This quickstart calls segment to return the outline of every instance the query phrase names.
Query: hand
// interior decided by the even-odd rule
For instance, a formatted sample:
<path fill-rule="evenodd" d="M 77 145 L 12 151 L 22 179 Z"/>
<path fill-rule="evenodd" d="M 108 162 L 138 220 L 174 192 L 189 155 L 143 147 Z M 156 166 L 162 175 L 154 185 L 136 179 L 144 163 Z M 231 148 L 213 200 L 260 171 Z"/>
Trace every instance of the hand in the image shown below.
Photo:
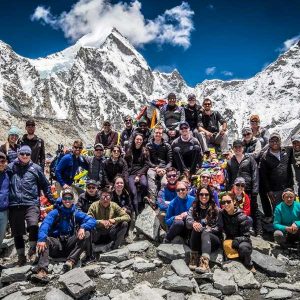
<path fill-rule="evenodd" d="M 38 253 L 40 253 L 44 252 L 47 247 L 47 246 L 46 242 L 38 242 L 37 245 L 37 249 Z"/>
<path fill-rule="evenodd" d="M 213 135 L 213 133 L 207 131 L 206 133 L 205 131 L 205 135 L 209 138 L 211 138 Z"/>
<path fill-rule="evenodd" d="M 294 223 L 291 225 L 292 231 L 293 234 L 297 233 L 298 229 L 297 225 Z"/>
<path fill-rule="evenodd" d="M 63 189 L 70 189 L 70 186 L 66 184 L 64 184 L 63 187 Z"/>
<path fill-rule="evenodd" d="M 140 177 L 138 176 L 136 176 L 135 179 L 135 183 L 138 183 L 140 181 Z"/>
<path fill-rule="evenodd" d="M 103 225 L 106 229 L 110 227 L 110 224 L 108 220 L 100 220 L 100 222 L 99 223 Z"/>
<path fill-rule="evenodd" d="M 110 219 L 108 220 L 111 224 L 112 225 L 116 223 L 115 219 Z"/>
<path fill-rule="evenodd" d="M 184 220 L 187 216 L 187 212 L 185 212 L 181 213 L 182 220 L 183 218 Z"/>
<path fill-rule="evenodd" d="M 225 129 L 221 129 L 220 134 L 222 136 L 225 134 L 226 130 Z"/>
<path fill-rule="evenodd" d="M 175 215 L 175 220 L 182 220 L 182 216 L 180 215 L 176 216 Z"/>
<path fill-rule="evenodd" d="M 83 240 L 85 236 L 85 229 L 81 228 L 78 230 L 77 236 L 79 240 Z"/>
<path fill-rule="evenodd" d="M 285 229 L 287 232 L 292 234 L 293 232 L 293 230 L 291 226 L 288 227 L 288 225 Z"/>
<path fill-rule="evenodd" d="M 202 228 L 202 225 L 200 223 L 196 222 L 193 223 L 193 228 L 196 232 L 200 232 L 201 228 Z"/>

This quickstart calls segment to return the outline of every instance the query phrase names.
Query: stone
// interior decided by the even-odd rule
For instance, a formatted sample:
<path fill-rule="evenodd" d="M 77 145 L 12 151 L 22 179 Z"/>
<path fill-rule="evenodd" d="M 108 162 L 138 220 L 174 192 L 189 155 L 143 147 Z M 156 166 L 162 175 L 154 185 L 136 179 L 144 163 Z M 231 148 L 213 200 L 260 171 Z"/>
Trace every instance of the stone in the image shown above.
<path fill-rule="evenodd" d="M 218 298 L 222 296 L 222 292 L 219 290 L 215 289 L 211 283 L 206 283 L 208 284 L 204 284 L 200 285 L 199 290 L 200 288 L 200 293 L 201 293 L 213 296 L 218 297 Z"/>
<path fill-rule="evenodd" d="M 6 296 L 16 292 L 20 290 L 20 286 L 21 287 L 19 282 L 15 282 L 11 284 L 0 289 L 0 299 L 4 298 Z"/>
<path fill-rule="evenodd" d="M 152 289 L 156 292 L 162 297 L 166 296 L 169 292 L 170 294 L 170 291 L 168 290 L 163 289 L 159 288 L 154 288 Z"/>
<path fill-rule="evenodd" d="M 202 294 L 193 294 L 191 295 L 186 299 L 191 300 L 217 300 L 219 299 L 213 296 L 201 293 Z"/>
<path fill-rule="evenodd" d="M 115 274 L 103 274 L 100 276 L 102 279 L 109 280 L 115 277 L 117 275 Z"/>
<path fill-rule="evenodd" d="M 289 264 L 289 258 L 288 258 L 280 253 L 279 255 L 278 253 L 277 259 L 287 264 Z"/>
<path fill-rule="evenodd" d="M 114 262 L 119 262 L 124 261 L 129 259 L 129 255 L 130 253 L 127 247 L 123 247 L 125 248 L 118 249 L 105 253 L 101 254 L 100 256 L 100 260 L 107 262 L 116 261 Z"/>
<path fill-rule="evenodd" d="M 126 260 L 121 262 L 116 265 L 117 268 L 122 269 L 126 268 L 132 265 L 135 261 L 134 259 L 128 259 L 130 260 Z"/>
<path fill-rule="evenodd" d="M 260 286 L 259 282 L 255 279 L 253 273 L 247 269 L 245 267 L 243 264 L 237 261 L 231 261 L 223 265 L 223 269 L 228 272 L 234 276 L 234 279 L 238 286 L 238 287 L 246 289 L 256 289 L 260 287 Z"/>
<path fill-rule="evenodd" d="M 175 274 L 175 272 L 171 270 L 169 270 L 165 272 L 166 277 L 167 276 L 171 276 Z"/>
<path fill-rule="evenodd" d="M 135 228 L 149 238 L 156 241 L 159 237 L 159 232 L 160 224 L 159 220 L 156 215 L 156 212 L 149 206 L 147 206 L 138 216 L 135 223 Z"/>
<path fill-rule="evenodd" d="M 24 265 L 26 266 L 10 268 L 2 270 L 1 277 L 1 283 L 11 283 L 19 281 L 25 281 L 29 275 L 30 274 L 31 266 L 29 265 Z"/>
<path fill-rule="evenodd" d="M 194 276 L 193 275 L 192 271 L 190 270 L 183 259 L 176 259 L 178 260 L 173 260 L 171 263 L 171 267 L 177 274 L 179 276 L 186 277 L 184 276 L 190 277 Z"/>
<path fill-rule="evenodd" d="M 128 248 L 130 252 L 143 252 L 147 250 L 150 246 L 150 243 L 147 241 L 140 241 L 127 245 L 127 249 Z"/>
<path fill-rule="evenodd" d="M 134 262 L 137 263 L 148 263 L 149 261 L 144 258 L 136 256 L 135 258 L 134 256 Z"/>
<path fill-rule="evenodd" d="M 189 247 L 185 245 L 179 244 L 160 244 L 157 248 L 157 255 L 169 261 L 175 260 L 178 259 L 184 259 L 188 258 L 190 251 L 191 251 Z"/>
<path fill-rule="evenodd" d="M 42 287 L 34 287 L 32 288 L 23 290 L 22 293 L 24 295 L 28 295 L 38 293 L 44 290 L 44 288 Z"/>
<path fill-rule="evenodd" d="M 300 292 L 300 282 L 297 282 L 292 284 L 288 283 L 280 283 L 279 286 L 280 289 L 284 289 L 297 292 Z"/>
<path fill-rule="evenodd" d="M 134 300 L 160 300 L 164 300 L 164 298 L 156 291 L 150 287 L 146 284 L 138 284 L 134 289 L 118 295 L 111 299 L 114 300 L 129 300 L 127 299 Z"/>
<path fill-rule="evenodd" d="M 274 289 L 265 296 L 266 299 L 287 299 L 292 297 L 292 292 L 287 290 L 281 289 Z"/>
<path fill-rule="evenodd" d="M 222 248 L 219 248 L 219 249 L 211 253 L 210 257 L 210 261 L 218 265 L 222 265 L 224 260 L 223 256 L 223 252 Z"/>
<path fill-rule="evenodd" d="M 45 299 L 46 300 L 72 300 L 72 298 L 59 289 L 55 288 L 53 288 L 46 294 Z"/>
<path fill-rule="evenodd" d="M 234 280 L 233 274 L 230 274 L 226 272 L 219 269 L 216 269 L 214 272 L 213 276 L 214 286 L 217 289 L 221 290 L 221 292 L 225 295 L 229 295 L 234 294 L 237 290 L 237 286 Z"/>
<path fill-rule="evenodd" d="M 63 266 L 64 264 L 62 263 L 57 264 L 53 265 L 52 272 L 54 274 L 55 274 L 59 275 L 63 273 Z"/>
<path fill-rule="evenodd" d="M 168 293 L 166 299 L 169 300 L 185 300 L 185 295 L 183 293 L 179 293 L 172 292 Z"/>
<path fill-rule="evenodd" d="M 200 291 L 197 281 L 196 282 L 195 278 L 191 278 L 191 282 L 192 282 L 194 288 L 194 292 L 196 293 L 200 293 Z"/>
<path fill-rule="evenodd" d="M 150 263 L 136 262 L 135 264 L 134 262 L 132 269 L 133 267 L 133 270 L 139 273 L 142 273 L 151 271 L 155 269 L 156 267 L 154 263 Z"/>
<path fill-rule="evenodd" d="M 10 238 L 8 239 L 4 239 L 0 247 L 0 249 L 6 249 L 11 247 L 14 246 L 14 238 Z"/>
<path fill-rule="evenodd" d="M 251 236 L 252 245 L 253 249 L 257 250 L 265 254 L 269 254 L 270 250 L 271 250 L 271 246 L 269 242 L 259 237 Z"/>
<path fill-rule="evenodd" d="M 110 299 L 111 298 L 112 298 L 122 293 L 122 291 L 118 289 L 112 289 L 108 295 Z"/>
<path fill-rule="evenodd" d="M 163 288 L 173 291 L 180 291 L 190 293 L 193 291 L 194 287 L 191 281 L 187 278 L 180 277 L 176 275 L 174 275 L 167 278 L 166 279 L 163 283 L 162 282 Z"/>
<path fill-rule="evenodd" d="M 264 287 L 263 286 L 260 290 L 260 294 L 263 295 L 267 294 L 268 293 L 268 289 Z"/>
<path fill-rule="evenodd" d="M 230 295 L 232 296 L 227 296 L 223 299 L 226 300 L 243 300 L 243 297 L 239 295 Z"/>
<path fill-rule="evenodd" d="M 127 279 L 121 279 L 121 284 L 124 285 L 125 285 L 129 284 L 129 280 Z"/>
<path fill-rule="evenodd" d="M 60 282 L 66 287 L 73 297 L 77 299 L 95 290 L 96 286 L 95 284 L 83 270 L 79 268 L 76 268 L 60 276 L 59 281 Z"/>
<path fill-rule="evenodd" d="M 132 271 L 131 270 L 128 270 L 121 272 L 121 276 L 123 279 L 132 278 L 134 275 Z"/>
<path fill-rule="evenodd" d="M 278 287 L 278 285 L 277 284 L 273 282 L 267 281 L 268 282 L 264 282 L 262 285 L 263 287 L 273 289 L 277 289 Z"/>
<path fill-rule="evenodd" d="M 281 261 L 275 258 L 261 253 L 253 249 L 252 254 L 252 260 L 255 266 L 256 267 L 266 273 L 270 276 L 275 277 L 285 277 L 287 274 L 287 270 L 285 265 L 286 264 Z"/>
<path fill-rule="evenodd" d="M 212 272 L 208 273 L 203 273 L 205 274 L 200 273 L 199 269 L 196 268 L 195 272 L 197 273 L 196 275 L 195 273 L 194 278 L 199 279 L 203 279 L 209 281 L 213 281 L 213 274 Z M 199 275 L 198 273 L 196 272 L 199 272 Z"/>
<path fill-rule="evenodd" d="M 151 261 L 157 266 L 155 267 L 161 267 L 163 264 L 163 262 L 159 259 L 156 258 Z"/>
<path fill-rule="evenodd" d="M 22 300 L 29 300 L 30 298 L 30 296 L 26 295 L 22 295 L 22 292 L 20 291 L 13 293 L 3 298 L 2 300 L 17 300 L 15 299 Z"/>
<path fill-rule="evenodd" d="M 113 265 L 109 266 L 105 268 L 102 270 L 101 269 L 101 274 L 113 274 L 117 273 L 117 269 L 116 271 L 115 266 L 111 266 Z"/>
<path fill-rule="evenodd" d="M 87 275 L 91 277 L 96 277 L 100 274 L 101 270 L 101 266 L 94 264 L 89 265 L 85 266 L 82 268 Z"/>

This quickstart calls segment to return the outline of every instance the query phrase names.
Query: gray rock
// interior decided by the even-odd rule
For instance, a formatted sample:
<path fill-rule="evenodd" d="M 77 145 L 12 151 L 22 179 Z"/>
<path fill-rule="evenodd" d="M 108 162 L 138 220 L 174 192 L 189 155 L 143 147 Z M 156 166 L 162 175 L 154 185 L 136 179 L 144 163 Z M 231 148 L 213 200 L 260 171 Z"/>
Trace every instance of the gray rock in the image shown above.
<path fill-rule="evenodd" d="M 129 284 L 129 280 L 127 279 L 121 279 L 121 284 L 125 285 Z"/>
<path fill-rule="evenodd" d="M 171 270 L 169 270 L 165 272 L 166 277 L 167 276 L 171 276 L 175 274 L 175 272 Z"/>
<path fill-rule="evenodd" d="M 134 275 L 132 271 L 131 270 L 128 270 L 121 272 L 121 276 L 123 279 L 132 278 Z"/>
<path fill-rule="evenodd" d="M 185 259 L 189 256 L 190 250 L 190 249 L 188 246 L 179 244 L 160 244 L 157 248 L 157 255 L 169 261 L 171 261 L 177 259 Z"/>
<path fill-rule="evenodd" d="M 155 269 L 156 267 L 154 263 L 149 263 L 137 262 L 133 264 L 133 270 L 139 273 L 142 273 L 151 271 Z"/>
<path fill-rule="evenodd" d="M 261 253 L 255 250 L 253 250 L 252 255 L 252 260 L 255 266 L 263 271 L 269 275 L 273 277 L 285 277 L 287 274 L 287 270 L 284 263 L 281 261 L 275 258 Z"/>
<path fill-rule="evenodd" d="M 197 267 L 195 271 L 196 271 L 197 275 L 196 273 L 194 276 L 194 278 L 199 279 L 203 279 L 209 281 L 213 281 L 213 274 L 212 272 L 208 273 L 203 273 L 205 274 L 199 273 L 199 275 L 197 272 L 201 272 L 198 270 L 197 271 Z"/>
<path fill-rule="evenodd" d="M 272 289 L 277 289 L 278 287 L 278 285 L 277 284 L 273 282 L 268 281 L 266 282 L 265 282 L 261 285 L 264 287 Z"/>
<path fill-rule="evenodd" d="M 63 266 L 64 264 L 62 263 L 57 264 L 53 265 L 52 272 L 54 274 L 55 274 L 59 275 L 63 273 Z"/>
<path fill-rule="evenodd" d="M 137 230 L 145 235 L 149 238 L 153 240 L 158 240 L 159 234 L 160 223 L 156 215 L 156 212 L 149 206 L 148 206 L 139 214 L 135 223 L 135 226 Z"/>
<path fill-rule="evenodd" d="M 277 259 L 287 264 L 289 264 L 289 258 L 288 258 L 280 253 L 279 255 L 278 253 Z"/>
<path fill-rule="evenodd" d="M 91 277 L 96 277 L 100 274 L 101 270 L 101 266 L 94 264 L 90 264 L 92 265 L 88 265 L 82 268 L 87 275 Z"/>
<path fill-rule="evenodd" d="M 204 284 L 200 285 L 199 290 L 200 288 L 200 293 L 201 293 L 213 296 L 218 297 L 218 298 L 222 296 L 222 292 L 219 290 L 215 289 L 211 283 L 206 283 L 208 284 Z"/>
<path fill-rule="evenodd" d="M 238 287 L 243 288 L 250 289 L 255 288 L 259 288 L 260 286 L 259 282 L 255 279 L 253 273 L 244 267 L 244 265 L 237 261 L 231 261 L 223 265 L 223 269 L 227 271 L 234 276 L 234 279 L 238 286 Z"/>
<path fill-rule="evenodd" d="M 101 269 L 101 274 L 113 274 L 117 273 L 117 270 L 113 267 L 115 266 L 109 266 L 107 267 L 102 270 Z"/>
<path fill-rule="evenodd" d="M 101 296 L 99 297 L 94 297 L 90 299 L 92 300 L 110 300 L 111 298 L 107 296 Z"/>
<path fill-rule="evenodd" d="M 292 297 L 292 292 L 287 290 L 279 289 L 274 289 L 265 296 L 266 299 L 287 299 Z"/>
<path fill-rule="evenodd" d="M 45 299 L 46 300 L 70 300 L 74 299 L 72 298 L 68 295 L 67 295 L 62 291 L 61 290 L 56 288 L 53 288 L 46 294 Z"/>
<path fill-rule="evenodd" d="M 162 284 L 163 286 L 163 288 L 173 291 L 179 291 L 191 293 L 192 292 L 194 287 L 191 281 L 187 278 L 180 277 L 176 275 L 174 275 L 169 277 L 164 280 Z"/>
<path fill-rule="evenodd" d="M 161 267 L 163 264 L 163 262 L 159 259 L 156 258 L 151 261 L 157 266 L 155 267 Z"/>
<path fill-rule="evenodd" d="M 253 249 L 257 250 L 265 254 L 269 254 L 270 250 L 271 250 L 271 246 L 269 242 L 264 240 L 261 238 L 253 236 L 251 236 L 252 245 Z"/>
<path fill-rule="evenodd" d="M 110 299 L 111 298 L 112 298 L 122 293 L 122 291 L 118 289 L 112 289 L 108 295 Z"/>
<path fill-rule="evenodd" d="M 26 265 L 26 266 L 10 268 L 2 270 L 1 277 L 1 282 L 4 283 L 10 283 L 20 281 L 25 281 L 29 275 L 30 273 L 31 267 L 30 265 Z"/>
<path fill-rule="evenodd" d="M 185 300 L 185 295 L 183 293 L 179 293 L 172 292 L 168 293 L 166 299 L 169 300 Z"/>
<path fill-rule="evenodd" d="M 116 265 L 117 268 L 122 269 L 126 268 L 132 265 L 135 261 L 134 259 L 128 259 L 130 260 L 126 260 L 121 262 Z"/>
<path fill-rule="evenodd" d="M 279 284 L 279 288 L 282 289 L 290 290 L 291 291 L 300 292 L 300 282 L 297 282 L 292 284 L 288 283 L 283 283 Z"/>
<path fill-rule="evenodd" d="M 220 247 L 219 249 L 211 253 L 210 257 L 210 261 L 218 265 L 222 265 L 222 264 L 224 260 L 223 255 L 223 251 Z"/>
<path fill-rule="evenodd" d="M 139 241 L 128 245 L 127 248 L 128 248 L 130 252 L 143 252 L 147 250 L 150 247 L 150 243 L 147 241 Z"/>
<path fill-rule="evenodd" d="M 20 286 L 21 287 L 19 282 L 15 282 L 11 284 L 0 289 L 0 299 L 4 298 L 6 296 L 16 292 L 20 290 Z"/>
<path fill-rule="evenodd" d="M 267 294 L 268 293 L 268 289 L 264 287 L 263 286 L 260 290 L 260 294 L 263 295 Z"/>
<path fill-rule="evenodd" d="M 193 294 L 191 295 L 186 299 L 191 300 L 217 300 L 219 299 L 213 296 L 201 293 L 202 294 Z"/>
<path fill-rule="evenodd" d="M 243 300 L 243 297 L 239 295 L 230 295 L 232 296 L 227 296 L 223 299 L 226 300 Z"/>
<path fill-rule="evenodd" d="M 102 279 L 109 280 L 115 277 L 117 275 L 115 274 L 103 274 L 100 276 Z"/>
<path fill-rule="evenodd" d="M 200 293 L 200 289 L 196 280 L 194 279 L 196 278 L 191 278 L 191 282 L 192 282 L 194 288 L 194 292 L 196 293 Z"/>
<path fill-rule="evenodd" d="M 229 295 L 234 294 L 237 290 L 237 286 L 234 280 L 233 274 L 230 274 L 226 272 L 219 269 L 216 269 L 214 272 L 213 276 L 214 286 L 217 289 L 221 290 L 221 292 L 225 295 Z"/>
<path fill-rule="evenodd" d="M 24 295 L 28 295 L 37 293 L 42 291 L 45 289 L 42 287 L 34 287 L 32 288 L 23 290 L 22 293 Z"/>
<path fill-rule="evenodd" d="M 179 276 L 186 277 L 184 276 L 191 277 L 193 276 L 193 274 L 186 264 L 184 260 L 182 259 L 176 259 L 178 260 L 173 260 L 171 263 L 171 267 L 177 274 Z"/>
<path fill-rule="evenodd" d="M 114 250 L 100 255 L 100 260 L 107 262 L 116 261 L 114 262 L 119 262 L 123 261 L 128 260 L 130 252 L 129 251 L 127 247 L 125 247 L 123 248 Z"/>
<path fill-rule="evenodd" d="M 14 293 L 13 293 L 3 298 L 2 300 L 17 300 L 15 299 L 22 300 L 26 300 L 30 299 L 30 296 L 24 295 L 23 296 L 21 291 L 19 291 Z"/>
<path fill-rule="evenodd" d="M 77 299 L 85 295 L 94 290 L 95 290 L 96 286 L 95 284 L 82 269 L 78 268 L 76 268 L 60 276 L 59 281 L 60 282 L 64 284 L 64 285 L 69 291 L 72 295 L 74 297 Z"/>
<path fill-rule="evenodd" d="M 14 238 L 10 238 L 8 239 L 4 239 L 0 247 L 0 249 L 6 249 L 12 247 L 14 244 Z"/>
<path fill-rule="evenodd" d="M 170 294 L 170 291 L 168 290 L 163 289 L 159 288 L 154 288 L 152 289 L 156 292 L 162 297 L 166 296 L 169 292 Z"/>

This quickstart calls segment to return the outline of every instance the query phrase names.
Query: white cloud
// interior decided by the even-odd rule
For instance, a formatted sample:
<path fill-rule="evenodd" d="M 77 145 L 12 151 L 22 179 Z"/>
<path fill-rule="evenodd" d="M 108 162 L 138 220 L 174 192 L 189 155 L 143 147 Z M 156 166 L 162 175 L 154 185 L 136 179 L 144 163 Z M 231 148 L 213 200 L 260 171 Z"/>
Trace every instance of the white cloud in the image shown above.
<path fill-rule="evenodd" d="M 215 73 L 216 69 L 216 67 L 209 67 L 205 69 L 206 76 L 207 75 L 213 75 Z"/>
<path fill-rule="evenodd" d="M 293 37 L 289 39 L 284 42 L 282 47 L 276 50 L 280 52 L 284 52 L 291 48 L 291 47 L 297 43 L 300 39 L 300 34 L 298 35 Z"/>
<path fill-rule="evenodd" d="M 222 71 L 221 74 L 223 74 L 225 76 L 232 77 L 234 75 L 233 72 L 229 71 Z"/>
<path fill-rule="evenodd" d="M 39 21 L 48 24 L 54 28 L 60 28 L 64 33 L 65 37 L 75 41 L 80 40 L 81 45 L 99 47 L 114 27 L 125 36 L 134 46 L 141 46 L 148 43 L 153 42 L 160 44 L 167 43 L 176 46 L 180 46 L 186 49 L 190 46 L 190 39 L 191 33 L 194 28 L 192 18 L 194 14 L 187 2 L 182 2 L 182 4 L 167 10 L 163 14 L 159 15 L 153 20 L 147 20 L 141 12 L 141 3 L 137 0 L 128 4 L 121 2 L 116 4 L 112 4 L 107 0 L 79 0 L 71 9 L 69 12 L 64 12 L 57 16 L 52 15 L 49 8 L 38 6 L 31 17 L 31 21 Z"/>

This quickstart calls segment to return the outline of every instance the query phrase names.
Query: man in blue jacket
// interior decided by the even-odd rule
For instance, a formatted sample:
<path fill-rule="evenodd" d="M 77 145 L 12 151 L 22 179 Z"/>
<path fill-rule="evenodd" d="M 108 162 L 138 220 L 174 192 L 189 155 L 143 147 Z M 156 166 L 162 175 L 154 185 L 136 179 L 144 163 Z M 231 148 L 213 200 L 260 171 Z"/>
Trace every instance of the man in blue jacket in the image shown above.
<path fill-rule="evenodd" d="M 70 271 L 79 260 L 81 254 L 87 249 L 90 237 L 90 231 L 96 227 L 96 220 L 90 216 L 76 209 L 74 202 L 74 192 L 70 189 L 65 189 L 62 193 L 62 197 L 57 200 L 55 205 L 55 209 L 50 212 L 44 220 L 39 230 L 37 247 L 39 254 L 39 259 L 37 267 L 37 274 L 32 276 L 32 279 L 36 281 L 46 282 L 50 281 L 47 275 L 49 262 L 49 256 L 57 258 L 62 257 L 67 257 L 66 263 L 64 265 L 64 271 Z"/>
<path fill-rule="evenodd" d="M 8 165 L 7 172 L 10 180 L 9 191 L 9 221 L 18 256 L 18 265 L 21 266 L 26 263 L 25 250 L 25 246 L 23 236 L 25 233 L 25 222 L 26 220 L 27 230 L 29 234 L 29 246 L 28 257 L 31 262 L 35 261 L 36 257 L 36 246 L 38 231 L 38 224 L 40 213 L 40 203 L 39 199 L 41 189 L 50 202 L 54 202 L 50 185 L 40 166 L 31 161 L 31 148 L 27 144 L 18 149 L 18 155 L 17 159 Z"/>

